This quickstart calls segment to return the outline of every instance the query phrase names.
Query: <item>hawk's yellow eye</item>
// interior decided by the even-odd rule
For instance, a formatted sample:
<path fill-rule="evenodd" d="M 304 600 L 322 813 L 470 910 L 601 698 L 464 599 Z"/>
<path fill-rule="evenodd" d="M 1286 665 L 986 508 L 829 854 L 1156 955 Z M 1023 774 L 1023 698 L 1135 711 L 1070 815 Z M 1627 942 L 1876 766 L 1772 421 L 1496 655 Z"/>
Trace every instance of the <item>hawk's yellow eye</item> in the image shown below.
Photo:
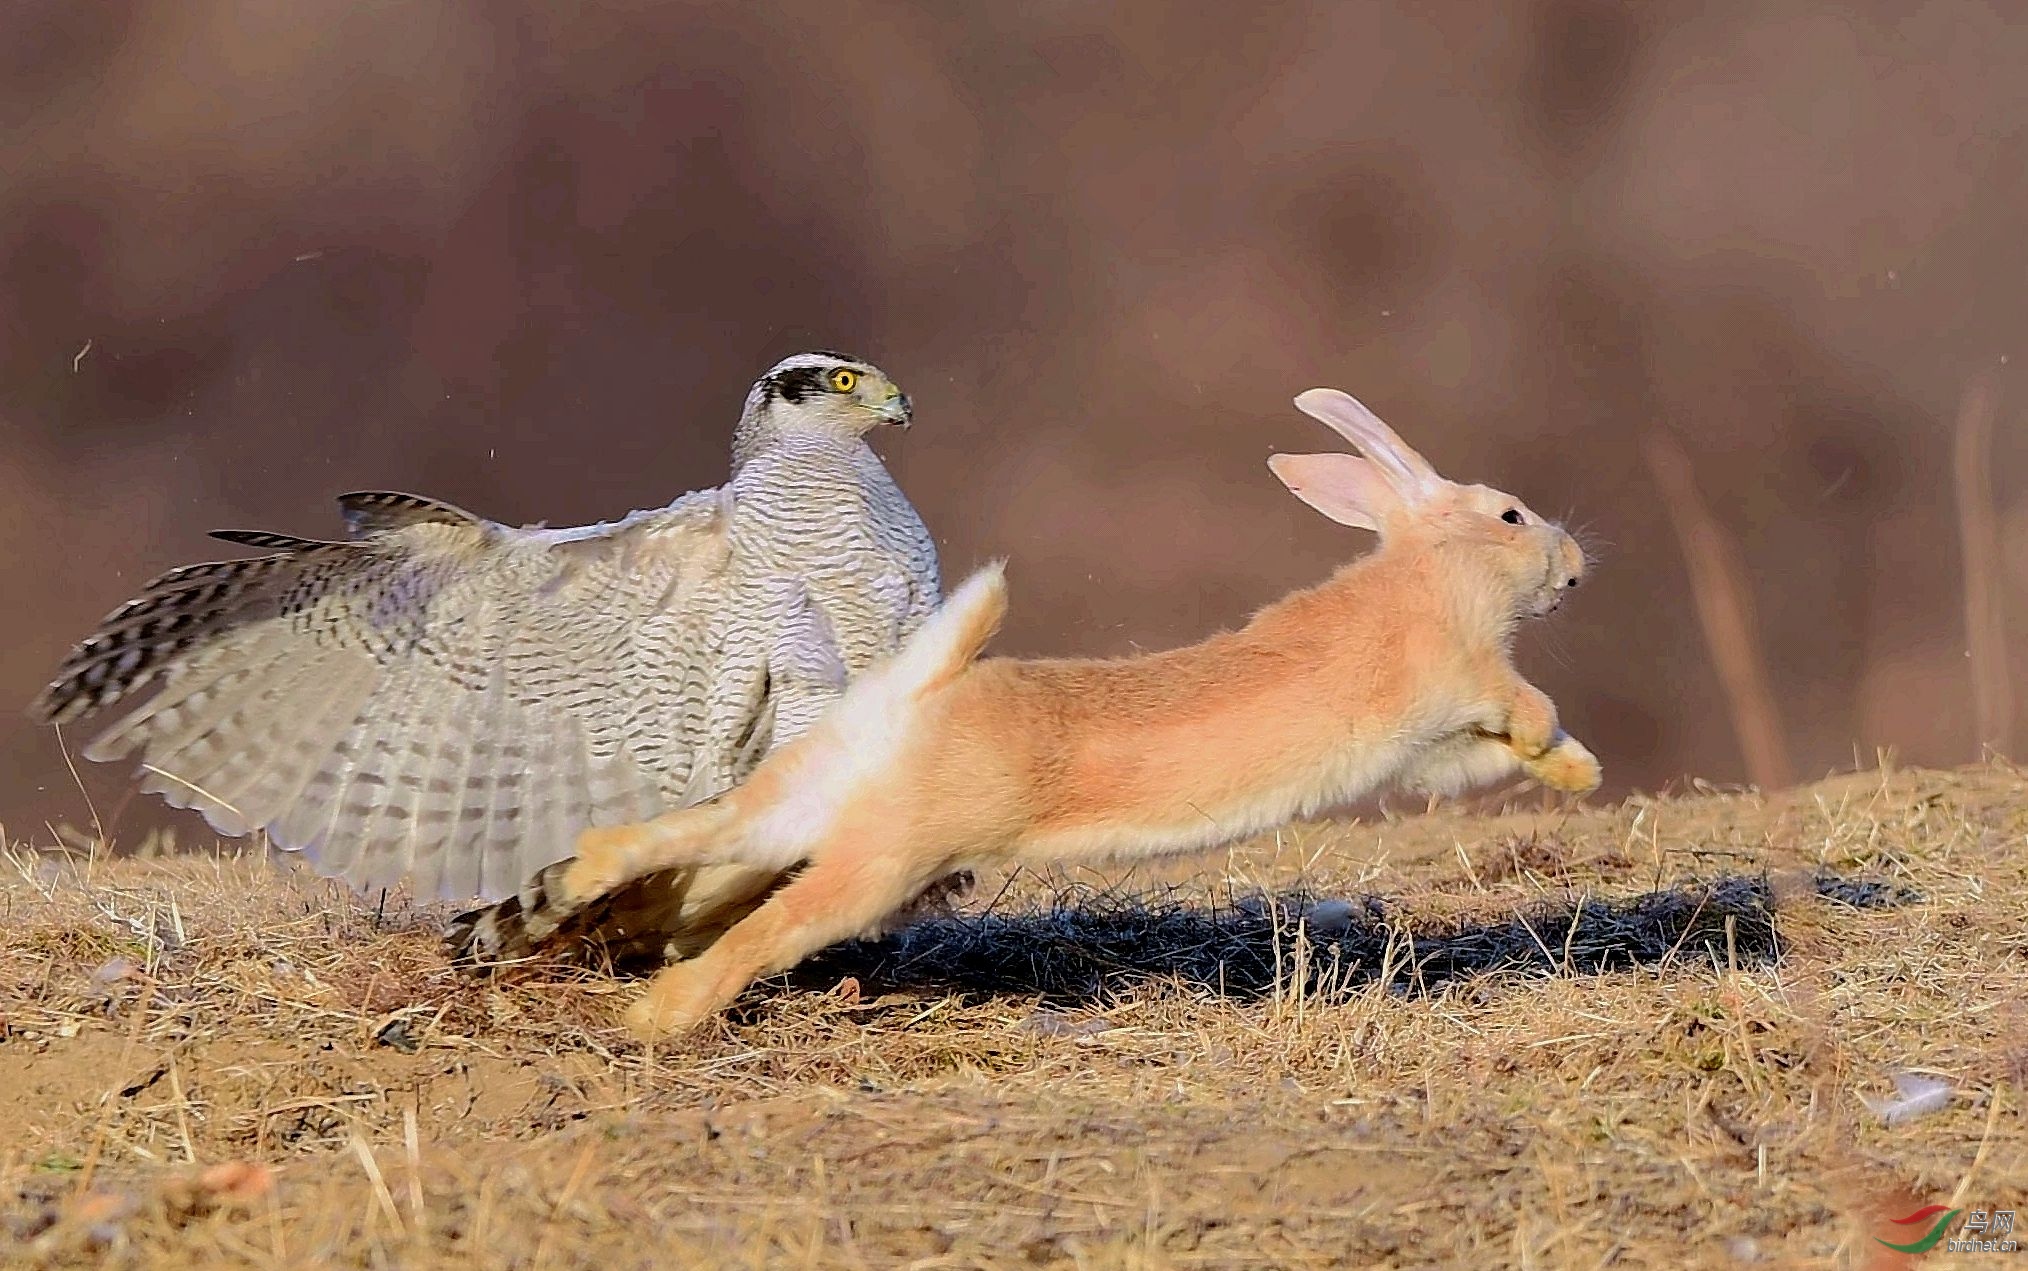
<path fill-rule="evenodd" d="M 857 373 L 848 369 L 840 368 L 833 371 L 829 378 L 830 387 L 835 391 L 842 393 L 852 391 L 859 378 Z"/>

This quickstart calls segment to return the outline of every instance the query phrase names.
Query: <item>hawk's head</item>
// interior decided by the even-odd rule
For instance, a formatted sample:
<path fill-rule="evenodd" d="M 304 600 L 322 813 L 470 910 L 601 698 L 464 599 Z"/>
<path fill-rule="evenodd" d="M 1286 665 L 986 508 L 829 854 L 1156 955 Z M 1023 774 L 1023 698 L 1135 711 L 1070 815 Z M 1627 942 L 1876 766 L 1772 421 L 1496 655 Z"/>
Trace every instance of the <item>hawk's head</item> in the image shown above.
<path fill-rule="evenodd" d="M 859 436 L 882 424 L 908 425 L 912 416 L 909 399 L 881 370 L 867 362 L 834 352 L 820 351 L 794 355 L 778 363 L 755 382 L 744 409 L 748 419 L 767 414 L 770 423 L 789 427 L 812 426 Z"/>

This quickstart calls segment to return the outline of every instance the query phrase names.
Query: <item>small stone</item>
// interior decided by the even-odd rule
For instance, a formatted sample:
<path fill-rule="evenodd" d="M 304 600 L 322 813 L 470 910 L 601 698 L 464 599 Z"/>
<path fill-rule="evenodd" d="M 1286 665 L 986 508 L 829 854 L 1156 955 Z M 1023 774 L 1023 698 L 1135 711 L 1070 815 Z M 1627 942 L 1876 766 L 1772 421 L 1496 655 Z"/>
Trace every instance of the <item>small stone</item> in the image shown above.
<path fill-rule="evenodd" d="M 396 1019 L 381 1029 L 375 1036 L 375 1041 L 379 1044 L 391 1047 L 404 1054 L 414 1054 L 420 1049 L 420 1042 L 410 1030 L 405 1019 Z"/>
<path fill-rule="evenodd" d="M 1351 902 L 1340 899 L 1319 901 L 1311 905 L 1305 915 L 1306 926 L 1313 935 L 1339 937 L 1349 931 L 1352 925 L 1354 914 L 1354 907 Z"/>

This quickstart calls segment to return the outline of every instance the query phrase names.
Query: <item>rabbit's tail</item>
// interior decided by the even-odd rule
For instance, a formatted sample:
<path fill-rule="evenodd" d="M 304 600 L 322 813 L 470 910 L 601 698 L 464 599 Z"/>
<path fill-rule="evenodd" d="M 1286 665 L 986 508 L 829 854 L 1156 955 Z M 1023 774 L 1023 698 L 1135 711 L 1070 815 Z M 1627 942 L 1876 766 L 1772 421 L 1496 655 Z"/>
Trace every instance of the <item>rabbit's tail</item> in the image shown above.
<path fill-rule="evenodd" d="M 948 684 L 969 665 L 998 630 L 1007 611 L 1007 595 L 1003 561 L 994 561 L 979 569 L 966 579 L 903 645 L 890 664 L 889 688 L 902 698 L 919 698 Z"/>
<path fill-rule="evenodd" d="M 889 755 L 916 716 L 917 703 L 959 677 L 997 630 L 1007 610 L 1004 562 L 996 561 L 977 570 L 886 659 L 849 681 L 841 700 L 826 713 L 827 731 L 846 747 L 852 766 L 864 766 L 875 755 Z"/>
<path fill-rule="evenodd" d="M 903 642 L 898 652 L 852 679 L 815 729 L 776 752 L 726 798 L 756 810 L 744 832 L 744 840 L 791 853 L 781 865 L 810 854 L 834 829 L 845 808 L 888 781 L 923 719 L 924 700 L 959 677 L 999 627 L 1007 606 L 1003 562 L 995 562 L 976 571 Z"/>

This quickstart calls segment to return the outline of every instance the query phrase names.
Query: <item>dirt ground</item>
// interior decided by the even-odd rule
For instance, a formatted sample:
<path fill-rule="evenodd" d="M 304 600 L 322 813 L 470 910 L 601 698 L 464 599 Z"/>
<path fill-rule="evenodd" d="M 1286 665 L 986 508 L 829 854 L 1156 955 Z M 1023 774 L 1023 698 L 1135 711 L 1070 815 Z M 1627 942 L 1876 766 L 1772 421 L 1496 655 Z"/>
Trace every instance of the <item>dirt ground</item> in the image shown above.
<path fill-rule="evenodd" d="M 10 1265 L 439 1267 L 1902 1266 L 1875 1237 L 1908 1243 L 1926 1228 L 1889 1223 L 1921 1207 L 2028 1209 L 2028 776 L 1999 765 L 1956 771 L 1863 771 L 1771 798 L 1701 791 L 1574 811 L 1525 794 L 1500 814 L 1441 811 L 1300 828 L 1151 876 L 984 879 L 965 911 L 877 945 L 848 947 L 749 997 L 721 1027 L 646 1053 L 615 1026 L 632 984 L 542 965 L 480 980 L 450 967 L 435 934 L 447 911 L 352 895 L 253 858 L 108 859 L 14 847 L 0 873 L 0 1261 Z M 1890 1120 L 1897 1079 L 1936 1082 L 1941 1106 Z M 1922 1266 L 2011 1265 L 1938 1247 Z"/>

